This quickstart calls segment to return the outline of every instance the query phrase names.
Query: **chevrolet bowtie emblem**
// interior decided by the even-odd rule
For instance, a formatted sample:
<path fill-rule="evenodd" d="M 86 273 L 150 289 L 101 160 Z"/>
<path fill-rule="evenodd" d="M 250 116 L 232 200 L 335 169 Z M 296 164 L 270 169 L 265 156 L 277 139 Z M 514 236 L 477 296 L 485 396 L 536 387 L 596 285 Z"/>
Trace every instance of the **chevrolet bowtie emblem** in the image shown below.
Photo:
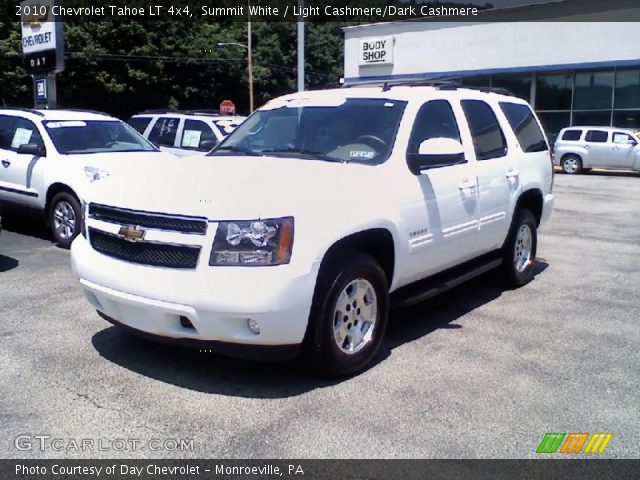
<path fill-rule="evenodd" d="M 135 226 L 122 226 L 119 231 L 119 235 L 127 241 L 132 242 L 136 242 L 143 239 L 146 233 L 146 231 Z"/>

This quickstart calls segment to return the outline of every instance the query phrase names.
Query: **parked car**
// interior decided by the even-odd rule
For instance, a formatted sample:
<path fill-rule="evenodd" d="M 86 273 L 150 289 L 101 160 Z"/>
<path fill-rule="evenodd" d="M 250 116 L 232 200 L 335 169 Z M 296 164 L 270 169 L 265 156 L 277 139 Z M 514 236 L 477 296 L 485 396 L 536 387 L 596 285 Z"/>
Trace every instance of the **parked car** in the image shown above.
<path fill-rule="evenodd" d="M 129 119 L 128 123 L 146 138 L 162 150 L 178 156 L 188 156 L 211 151 L 221 141 L 243 122 L 246 117 L 223 115 L 213 111 L 188 111 L 150 110 L 134 116 Z"/>
<path fill-rule="evenodd" d="M 618 169 L 628 169 L 640 171 L 640 137 L 633 130 L 611 127 L 569 127 L 560 131 L 554 146 L 554 163 L 560 166 L 566 174 L 576 174 L 587 171 L 595 167 Z"/>
<path fill-rule="evenodd" d="M 171 156 L 164 154 L 125 123 L 103 113 L 78 110 L 39 110 L 15 109 L 0 109 L 0 200 L 8 207 L 44 216 L 51 228 L 51 233 L 59 246 L 68 248 L 82 228 L 81 207 L 82 191 L 90 183 L 102 179 L 120 164 L 125 168 L 134 163 L 138 164 L 145 159 Z"/>
<path fill-rule="evenodd" d="M 411 305 L 491 269 L 500 268 L 506 284 L 517 288 L 533 279 L 538 228 L 551 214 L 553 173 L 548 144 L 536 115 L 524 100 L 487 91 L 453 87 L 387 86 L 350 88 L 292 94 L 270 101 L 242 124 L 207 157 L 188 159 L 129 180 L 136 188 L 118 189 L 118 178 L 110 177 L 96 185 L 86 208 L 86 228 L 72 246 L 71 264 L 91 305 L 105 319 L 141 335 L 233 355 L 257 358 L 304 356 L 323 374 L 338 376 L 354 373 L 370 365 L 384 337 L 390 304 Z"/>

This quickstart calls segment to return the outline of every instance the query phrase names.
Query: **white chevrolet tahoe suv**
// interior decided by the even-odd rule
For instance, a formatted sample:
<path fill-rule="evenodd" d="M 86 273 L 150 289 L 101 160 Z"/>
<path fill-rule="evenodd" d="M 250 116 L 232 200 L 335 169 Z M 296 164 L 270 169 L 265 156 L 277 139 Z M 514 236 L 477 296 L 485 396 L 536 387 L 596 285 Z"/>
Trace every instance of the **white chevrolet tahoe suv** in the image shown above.
<path fill-rule="evenodd" d="M 0 109 L 0 200 L 6 207 L 44 216 L 50 226 L 53 238 L 60 247 L 68 248 L 81 229 L 81 210 L 82 190 L 92 182 L 98 180 L 116 168 L 119 163 L 124 168 L 131 163 L 169 155 L 161 152 L 133 129 L 121 121 L 102 113 L 77 110 Z"/>
<path fill-rule="evenodd" d="M 254 113 L 211 154 L 129 179 L 128 189 L 116 189 L 117 177 L 110 177 L 94 185 L 86 211 L 86 230 L 72 245 L 71 265 L 91 305 L 107 320 L 141 335 L 228 354 L 256 358 L 302 355 L 324 374 L 337 376 L 355 373 L 370 364 L 384 337 L 390 304 L 410 305 L 490 269 L 501 268 L 508 286 L 521 286 L 532 280 L 538 227 L 551 214 L 553 173 L 548 144 L 536 116 L 525 101 L 506 95 L 448 85 L 438 86 L 383 86 L 302 92 L 275 99 Z"/>

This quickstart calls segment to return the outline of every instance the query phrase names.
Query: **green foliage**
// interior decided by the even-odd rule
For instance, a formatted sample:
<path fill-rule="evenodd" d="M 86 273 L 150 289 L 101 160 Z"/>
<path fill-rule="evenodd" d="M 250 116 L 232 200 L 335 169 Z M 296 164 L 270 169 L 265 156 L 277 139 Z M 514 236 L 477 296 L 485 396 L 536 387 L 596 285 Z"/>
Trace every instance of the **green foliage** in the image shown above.
<path fill-rule="evenodd" d="M 170 20 L 148 22 L 107 18 L 98 21 L 66 21 L 64 28 L 65 56 L 65 71 L 58 75 L 58 94 L 60 107 L 102 110 L 123 118 L 142 110 L 156 108 L 199 108 L 216 109 L 224 98 L 232 98 L 241 113 L 248 110 L 247 50 L 239 46 L 218 47 L 218 43 L 247 43 L 247 26 L 246 22 L 208 23 L 204 21 L 184 22 Z M 252 27 L 255 102 L 257 106 L 278 95 L 295 91 L 297 83 L 296 25 L 292 23 L 254 23 Z M 306 84 L 309 89 L 337 86 L 343 68 L 343 36 L 338 23 L 307 23 L 306 28 Z M 0 19 L 0 103 L 13 106 L 32 106 L 32 81 L 21 66 L 19 22 Z"/>

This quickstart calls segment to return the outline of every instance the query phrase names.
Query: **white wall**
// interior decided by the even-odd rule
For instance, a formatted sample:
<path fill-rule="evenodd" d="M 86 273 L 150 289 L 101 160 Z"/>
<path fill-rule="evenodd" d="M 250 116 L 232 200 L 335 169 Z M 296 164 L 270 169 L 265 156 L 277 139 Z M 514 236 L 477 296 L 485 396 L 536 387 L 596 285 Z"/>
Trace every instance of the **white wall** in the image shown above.
<path fill-rule="evenodd" d="M 640 23 L 572 22 L 535 22 L 461 23 L 395 22 L 345 28 L 345 82 L 361 77 L 384 77 L 417 74 L 459 74 L 472 71 L 493 71 L 504 69 L 538 67 L 547 71 L 566 65 L 593 63 L 615 63 L 620 65 L 640 64 Z M 359 39 L 394 35 L 394 64 L 390 66 L 358 66 Z"/>

